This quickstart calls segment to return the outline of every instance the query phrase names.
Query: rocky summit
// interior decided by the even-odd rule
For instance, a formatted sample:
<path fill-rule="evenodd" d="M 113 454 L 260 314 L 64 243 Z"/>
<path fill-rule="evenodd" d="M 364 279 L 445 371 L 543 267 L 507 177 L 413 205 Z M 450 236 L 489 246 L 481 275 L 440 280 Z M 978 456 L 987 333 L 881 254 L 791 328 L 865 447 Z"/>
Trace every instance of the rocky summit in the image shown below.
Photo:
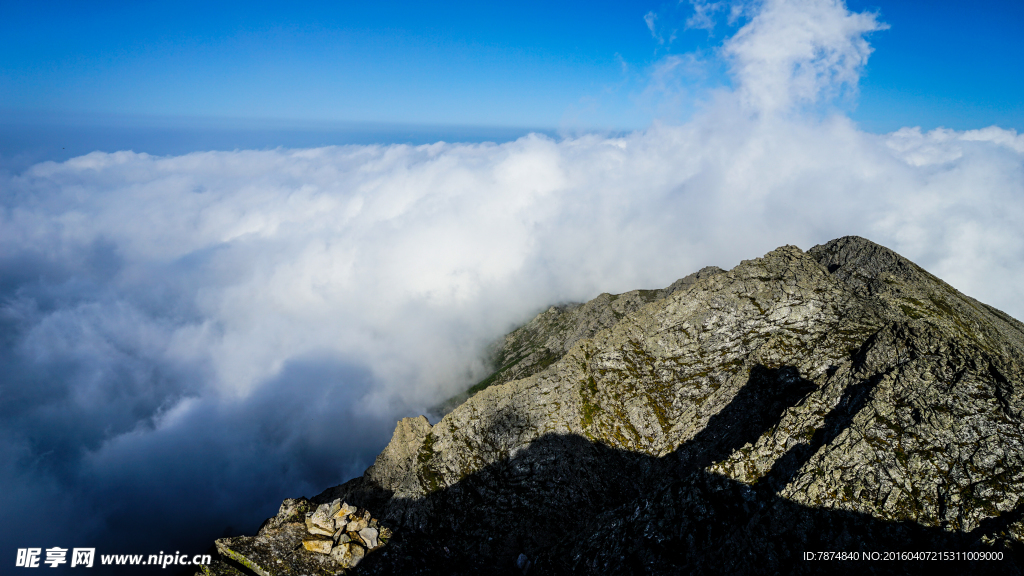
<path fill-rule="evenodd" d="M 727 271 L 708 267 L 662 290 L 604 294 L 588 303 L 551 307 L 494 347 L 494 374 L 445 407 L 448 412 L 433 426 L 424 416 L 400 420 L 390 443 L 364 475 L 307 500 L 287 500 L 256 536 L 217 541 L 222 558 L 206 571 L 215 574 L 528 574 L 911 573 L 948 569 L 962 573 L 1021 574 L 1024 556 L 1023 323 L 963 294 L 893 251 L 858 237 L 844 237 L 804 251 L 788 245 Z M 307 545 L 316 514 L 327 518 L 339 502 L 373 512 L 392 538 L 377 550 L 357 531 L 365 554 L 357 566 L 336 561 L 340 536 L 333 525 Z"/>

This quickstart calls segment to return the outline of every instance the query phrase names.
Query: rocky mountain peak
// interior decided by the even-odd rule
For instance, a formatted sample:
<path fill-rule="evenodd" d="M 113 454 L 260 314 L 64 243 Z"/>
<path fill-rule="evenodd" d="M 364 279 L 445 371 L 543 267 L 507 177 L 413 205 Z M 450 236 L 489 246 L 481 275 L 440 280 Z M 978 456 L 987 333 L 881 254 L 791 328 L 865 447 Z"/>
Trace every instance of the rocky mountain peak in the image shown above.
<path fill-rule="evenodd" d="M 374 574 L 812 573 L 824 565 L 805 560 L 807 551 L 845 551 L 852 555 L 826 565 L 835 571 L 916 572 L 918 561 L 862 562 L 851 553 L 915 551 L 972 553 L 958 571 L 1019 574 L 1024 524 L 1024 429 L 1021 422 L 1024 324 L 963 294 L 891 250 L 857 237 L 844 237 L 804 251 L 788 245 L 726 271 L 708 267 L 663 289 L 601 295 L 587 303 L 550 307 L 494 347 L 494 373 L 454 402 L 435 425 L 423 417 L 400 420 L 390 443 L 363 476 L 326 491 L 310 501 L 318 506 L 339 499 L 373 511 L 394 535 L 388 546 L 366 557 L 357 571 Z"/>

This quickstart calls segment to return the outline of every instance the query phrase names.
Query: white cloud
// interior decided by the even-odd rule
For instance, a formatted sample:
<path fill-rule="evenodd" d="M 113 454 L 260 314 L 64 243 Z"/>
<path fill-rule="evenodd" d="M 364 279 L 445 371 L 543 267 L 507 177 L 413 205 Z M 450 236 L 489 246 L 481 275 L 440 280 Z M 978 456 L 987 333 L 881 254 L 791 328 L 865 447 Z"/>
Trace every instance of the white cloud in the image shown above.
<path fill-rule="evenodd" d="M 653 38 L 658 41 L 659 44 L 663 44 L 664 42 L 663 38 L 657 33 L 656 28 L 656 22 L 658 17 L 656 13 L 652 11 L 650 11 L 644 16 L 644 20 Z"/>
<path fill-rule="evenodd" d="M 841 0 L 766 0 L 752 19 L 723 45 L 724 54 L 732 61 L 733 74 L 739 85 L 739 96 L 745 104 L 762 113 L 771 113 L 791 110 L 794 106 L 818 103 L 855 88 L 861 71 L 872 51 L 864 35 L 888 28 L 871 13 L 850 13 Z"/>
<path fill-rule="evenodd" d="M 288 360 L 312 352 L 355 353 L 393 391 L 417 404 L 464 380 L 465 362 L 484 342 L 540 306 L 563 299 L 585 299 L 600 291 L 666 284 L 705 263 L 726 265 L 789 241 L 805 245 L 849 232 L 900 245 L 913 228 L 924 232 L 966 217 L 985 230 L 1013 212 L 979 213 L 996 202 L 1012 204 L 1020 167 L 1019 136 L 1005 131 L 968 132 L 903 130 L 882 138 L 860 132 L 841 116 L 822 121 L 757 117 L 724 100 L 688 125 L 659 126 L 621 138 L 590 136 L 558 142 L 536 135 L 503 145 L 434 145 L 201 153 L 165 158 L 130 153 L 94 154 L 65 163 L 39 165 L 8 183 L 32 202 L 13 205 L 4 218 L 5 256 L 41 251 L 60 268 L 97 243 L 108 243 L 120 261 L 118 271 L 97 287 L 105 296 L 41 315 L 26 338 L 40 359 L 99 342 L 112 349 L 132 348 L 132 355 L 210 367 L 212 388 L 223 394 L 244 396 L 275 375 Z"/>
<path fill-rule="evenodd" d="M 20 464 L 0 469 L 0 481 L 14 493 L 52 495 L 54 485 L 86 502 L 81 517 L 105 513 L 115 520 L 136 510 L 103 508 L 123 490 L 172 494 L 190 489 L 221 503 L 203 512 L 211 525 L 251 499 L 272 501 L 356 474 L 389 434 L 395 417 L 423 407 L 485 375 L 478 354 L 487 343 L 551 302 L 588 299 L 601 292 L 660 287 L 707 264 L 729 267 L 783 244 L 811 245 L 855 233 L 894 248 L 971 295 L 1024 318 L 1024 138 L 996 127 L 967 131 L 904 129 L 889 135 L 865 134 L 842 115 L 820 116 L 815 106 L 853 88 L 870 49 L 863 35 L 882 27 L 872 14 L 851 14 L 837 1 L 767 1 L 749 23 L 723 45 L 734 72 L 735 90 L 713 92 L 702 111 L 683 125 L 659 124 L 617 139 L 591 135 L 557 141 L 534 135 L 509 143 L 329 147 L 306 150 L 203 152 L 173 157 L 98 152 L 62 163 L 43 163 L 0 182 L 0 321 L 5 334 L 0 357 L 5 366 L 1 448 Z M 171 531 L 185 518 L 166 505 L 152 504 Z"/>
<path fill-rule="evenodd" d="M 716 13 L 726 8 L 726 2 L 710 2 L 703 0 L 689 0 L 694 10 L 693 14 L 686 20 L 686 27 L 692 29 L 702 29 L 712 33 L 715 26 L 715 22 L 714 17 Z M 738 4 L 734 4 L 732 8 L 732 12 L 737 12 L 740 8 Z"/>

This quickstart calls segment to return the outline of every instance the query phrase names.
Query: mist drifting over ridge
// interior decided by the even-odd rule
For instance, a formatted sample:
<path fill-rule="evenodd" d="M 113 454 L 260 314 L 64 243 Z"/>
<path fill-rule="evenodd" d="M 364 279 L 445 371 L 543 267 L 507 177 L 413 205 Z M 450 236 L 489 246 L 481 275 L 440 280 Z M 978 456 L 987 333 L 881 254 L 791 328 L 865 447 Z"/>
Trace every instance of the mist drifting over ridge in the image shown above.
<path fill-rule="evenodd" d="M 620 138 L 587 135 L 559 140 L 533 134 L 509 143 L 364 146 L 193 153 L 165 158 L 130 152 L 96 152 L 60 163 L 46 162 L 0 180 L 0 315 L 4 372 L 0 400 L 0 502 L 12 515 L 66 519 L 66 541 L 55 542 L 48 521 L 3 529 L 8 547 L 100 544 L 148 553 L 169 546 L 200 546 L 231 522 L 251 531 L 285 497 L 313 493 L 362 472 L 389 437 L 395 418 L 417 412 L 486 375 L 480 353 L 489 342 L 550 303 L 591 298 L 601 292 L 660 287 L 705 265 L 730 266 L 783 244 L 812 245 L 846 234 L 859 234 L 896 250 L 966 293 L 1020 318 L 1024 263 L 1024 136 L 996 127 L 965 131 L 904 129 L 883 135 L 861 132 L 837 104 L 855 97 L 857 81 L 870 52 L 866 36 L 885 27 L 874 15 L 851 13 L 840 2 L 772 1 L 746 7 L 747 23 L 715 53 L 730 70 L 732 87 L 706 91 L 699 112 L 682 124 L 658 123 Z M 655 73 L 671 73 L 674 60 L 667 57 Z M 145 517 L 151 532 L 139 535 L 138 518 Z"/>

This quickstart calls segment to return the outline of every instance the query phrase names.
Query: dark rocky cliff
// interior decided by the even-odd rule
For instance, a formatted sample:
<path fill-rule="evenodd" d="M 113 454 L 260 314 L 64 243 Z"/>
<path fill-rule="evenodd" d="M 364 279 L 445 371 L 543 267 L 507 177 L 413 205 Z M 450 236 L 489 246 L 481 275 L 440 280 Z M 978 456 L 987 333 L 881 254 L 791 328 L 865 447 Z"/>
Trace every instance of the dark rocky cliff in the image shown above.
<path fill-rule="evenodd" d="M 212 573 L 334 573 L 340 568 L 304 549 L 295 550 L 303 513 L 337 499 L 368 509 L 395 535 L 354 570 L 366 574 L 601 574 L 918 572 L 933 565 L 980 573 L 1020 573 L 1024 535 L 1023 324 L 962 294 L 894 252 L 857 237 L 845 237 L 805 251 L 788 245 L 728 271 L 705 269 L 662 290 L 602 296 L 586 304 L 552 308 L 504 339 L 496 349 L 495 373 L 433 427 L 424 417 L 401 420 L 391 442 L 363 476 L 307 500 L 290 500 L 257 536 L 218 540 L 225 557 L 247 549 L 263 555 L 247 569 L 225 562 L 210 568 Z M 980 552 L 1003 560 L 808 561 L 805 552 Z"/>

